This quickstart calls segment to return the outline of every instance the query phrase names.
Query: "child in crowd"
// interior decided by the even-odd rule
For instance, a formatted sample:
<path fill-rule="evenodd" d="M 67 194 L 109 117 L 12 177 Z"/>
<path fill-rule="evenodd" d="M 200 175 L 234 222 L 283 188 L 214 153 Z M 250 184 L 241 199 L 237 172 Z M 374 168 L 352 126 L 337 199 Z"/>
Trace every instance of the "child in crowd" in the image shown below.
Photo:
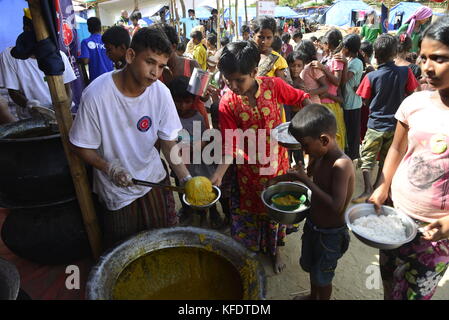
<path fill-rule="evenodd" d="M 126 52 L 130 45 L 131 40 L 128 31 L 124 27 L 118 26 L 114 26 L 109 28 L 104 32 L 102 36 L 102 40 L 104 44 L 106 49 L 106 53 L 110 60 L 113 62 L 116 69 L 122 69 L 126 64 Z"/>
<path fill-rule="evenodd" d="M 393 59 L 397 56 L 397 41 L 394 36 L 387 34 L 383 34 L 377 38 L 374 44 L 375 57 L 379 65 L 377 70 L 370 73 L 363 79 L 356 93 L 369 101 L 369 108 L 370 112 L 367 131 L 363 141 L 360 161 L 364 182 L 364 192 L 352 201 L 355 203 L 365 202 L 373 191 L 373 186 L 371 182 L 371 172 L 375 165 L 379 153 L 379 169 L 375 184 L 376 188 L 380 180 L 383 166 L 387 153 L 392 143 L 396 124 L 395 114 L 405 97 L 413 92 L 418 87 L 418 83 L 411 70 L 407 67 L 396 66 Z"/>
<path fill-rule="evenodd" d="M 322 36 L 315 40 L 313 40 L 313 42 L 317 51 L 317 61 L 321 61 L 323 58 L 322 39 L 323 41 L 324 36 Z"/>
<path fill-rule="evenodd" d="M 449 194 L 446 189 L 449 184 L 449 67 L 449 17 L 442 17 L 424 31 L 420 52 L 421 65 L 423 74 L 436 90 L 417 92 L 406 98 L 400 106 L 395 116 L 398 121 L 393 141 L 384 165 L 381 183 L 368 200 L 374 203 L 378 210 L 388 197 L 390 188 L 395 208 L 400 210 L 412 218 L 419 225 L 428 224 L 424 229 L 424 234 L 418 233 L 413 240 L 394 250 L 380 250 L 380 266 L 383 283 L 385 299 L 406 300 L 424 300 L 431 299 L 446 271 L 449 264 Z"/>
<path fill-rule="evenodd" d="M 292 36 L 294 43 L 295 41 L 295 45 L 293 49 L 295 51 L 296 51 L 303 38 L 303 34 L 299 31 L 297 31 L 293 34 L 293 38 Z"/>
<path fill-rule="evenodd" d="M 207 37 L 206 45 L 207 49 L 207 56 L 208 58 L 215 55 L 217 52 L 217 37 L 214 33 L 210 33 Z"/>
<path fill-rule="evenodd" d="M 308 173 L 312 175 L 313 179 L 306 174 L 302 166 L 298 165 L 287 174 L 273 179 L 269 182 L 270 185 L 283 181 L 299 181 L 303 183 L 312 191 L 311 208 L 304 226 L 300 263 L 303 270 L 310 274 L 311 294 L 305 297 L 295 297 L 295 299 L 330 300 L 332 292 L 332 282 L 338 261 L 348 249 L 350 239 L 344 217 L 344 213 L 351 199 L 355 182 L 355 175 L 352 162 L 339 147 L 336 141 L 336 133 L 337 129 L 336 120 L 332 112 L 322 105 L 312 104 L 299 111 L 290 124 L 289 131 L 302 145 L 305 152 L 315 159 L 312 166 L 308 168 Z"/>
<path fill-rule="evenodd" d="M 231 211 L 232 217 L 231 234 L 233 238 L 242 243 L 251 250 L 269 253 L 272 259 L 274 271 L 279 274 L 286 266 L 281 259 L 279 246 L 283 246 L 286 233 L 286 226 L 271 222 L 267 215 L 267 211 L 260 198 L 261 193 L 268 179 L 286 173 L 289 166 L 287 153 L 286 149 L 277 145 L 271 150 L 269 136 L 271 131 L 281 123 L 280 103 L 295 106 L 299 108 L 310 103 L 307 94 L 290 86 L 282 79 L 275 77 L 256 77 L 257 67 L 261 58 L 260 52 L 256 44 L 251 41 L 233 42 L 224 48 L 219 62 L 218 67 L 224 78 L 226 84 L 231 90 L 226 92 L 220 101 L 219 112 L 219 125 L 225 142 L 224 153 L 224 158 L 211 179 L 213 184 L 220 186 L 224 175 L 235 157 L 244 164 L 237 164 L 237 170 L 239 190 L 239 205 L 235 213 Z M 239 129 L 245 132 L 253 132 L 259 142 L 252 140 L 244 144 L 244 136 Z M 258 150 L 256 155 L 250 150 L 249 145 L 261 145 L 260 139 L 265 139 L 264 150 Z M 238 146 L 232 145 L 235 137 Z M 259 157 L 263 154 L 269 157 Z"/>
<path fill-rule="evenodd" d="M 221 47 L 224 47 L 230 43 L 230 38 L 226 36 L 222 37 L 220 41 Z"/>
<path fill-rule="evenodd" d="M 251 34 L 250 27 L 246 25 L 243 25 L 241 28 L 241 32 L 243 40 L 246 41 L 250 40 L 251 36 Z"/>
<path fill-rule="evenodd" d="M 282 55 L 282 47 L 283 43 L 280 37 L 279 36 L 275 36 L 272 45 L 272 50 L 281 55 Z"/>
<path fill-rule="evenodd" d="M 201 163 L 194 163 L 195 158 L 192 154 L 197 153 L 202 153 L 202 149 L 206 146 L 207 142 L 202 141 L 203 134 L 207 128 L 206 128 L 203 116 L 194 108 L 195 96 L 188 91 L 189 77 L 182 76 L 175 79 L 169 84 L 169 88 L 176 106 L 183 129 L 179 134 L 178 142 L 185 143 L 182 147 L 183 154 L 183 158 L 187 155 L 187 161 L 183 161 L 192 176 L 201 176 L 210 177 L 214 171 L 214 166 L 204 164 L 201 157 Z M 209 209 L 212 228 L 220 228 L 222 223 L 220 216 L 215 205 Z M 188 222 L 192 217 L 192 211 L 182 200 L 181 195 L 180 198 L 183 208 L 182 214 L 180 214 L 181 222 Z M 201 135 L 200 137 L 194 136 L 194 130 L 195 126 L 199 126 Z M 179 185 L 179 181 L 175 178 L 177 185 Z"/>
<path fill-rule="evenodd" d="M 367 23 L 362 26 L 360 36 L 363 40 L 373 43 L 382 32 L 381 27 L 379 23 L 376 23 L 376 14 L 374 10 L 372 10 L 372 11 L 368 13 L 367 19 Z"/>
<path fill-rule="evenodd" d="M 330 109 L 335 115 L 337 122 L 337 140 L 338 144 L 342 150 L 345 150 L 346 144 L 346 131 L 343 110 L 341 104 L 343 101 L 342 97 L 338 89 L 341 84 L 342 77 L 346 74 L 346 67 L 347 69 L 346 59 L 342 59 L 341 54 L 337 52 L 341 49 L 342 33 L 336 29 L 330 29 L 325 35 L 322 44 L 324 56 L 321 62 L 316 61 L 312 62 L 312 66 L 321 70 L 326 76 L 328 87 L 328 92 L 321 95 L 321 103 Z"/>
<path fill-rule="evenodd" d="M 193 31 L 190 36 L 195 46 L 193 52 L 193 58 L 197 61 L 202 70 L 207 70 L 207 52 L 203 44 L 202 45 L 203 35 L 201 31 Z"/>
<path fill-rule="evenodd" d="M 300 74 L 301 79 L 303 80 L 304 86 L 305 91 L 310 94 L 310 98 L 313 103 L 321 103 L 320 96 L 321 94 L 325 94 L 328 90 L 327 80 L 325 74 L 319 69 L 313 67 L 311 62 L 316 61 L 316 50 L 313 44 L 310 40 L 303 40 L 299 46 L 297 51 L 299 55 L 297 56 L 303 61 L 304 67 Z"/>
<path fill-rule="evenodd" d="M 285 70 L 289 67 L 286 61 L 279 53 L 272 49 L 272 46 L 276 32 L 276 22 L 274 18 L 262 16 L 253 20 L 251 26 L 254 36 L 254 40 L 258 46 L 261 56 L 257 75 L 259 76 L 278 77 L 284 80 L 286 80 Z"/>
<path fill-rule="evenodd" d="M 179 42 L 176 48 L 176 54 L 180 57 L 184 57 L 186 50 L 186 44 L 184 42 L 180 42 L 180 44 Z"/>
<path fill-rule="evenodd" d="M 344 104 L 343 102 L 345 124 L 347 137 L 347 143 L 346 154 L 353 160 L 359 158 L 360 138 L 360 128 L 361 116 L 362 98 L 356 94 L 356 92 L 362 78 L 363 70 L 363 63 L 359 56 L 359 52 L 361 44 L 360 37 L 356 34 L 349 34 L 343 40 L 343 46 L 342 53 L 348 62 L 347 72 L 342 82 L 343 88 Z"/>
<path fill-rule="evenodd" d="M 421 70 L 419 66 L 407 60 L 411 50 L 412 46 L 412 40 L 407 33 L 403 33 L 396 36 L 398 44 L 397 56 L 394 60 L 397 66 L 406 66 L 410 68 L 418 81 L 421 77 Z"/>
<path fill-rule="evenodd" d="M 373 56 L 374 49 L 371 43 L 367 41 L 363 41 L 361 44 L 360 52 L 364 62 L 364 72 L 362 76 L 362 79 L 370 72 L 374 71 L 375 69 L 371 63 Z M 361 118 L 360 129 L 361 127 L 360 136 L 360 142 L 362 142 L 365 136 L 367 130 L 367 126 L 369 114 L 369 105 L 362 98 Z"/>
<path fill-rule="evenodd" d="M 282 45 L 281 52 L 282 56 L 286 59 L 293 51 L 293 47 L 290 43 L 291 38 L 290 34 L 286 33 L 287 34 L 282 35 L 281 39 L 283 43 Z"/>

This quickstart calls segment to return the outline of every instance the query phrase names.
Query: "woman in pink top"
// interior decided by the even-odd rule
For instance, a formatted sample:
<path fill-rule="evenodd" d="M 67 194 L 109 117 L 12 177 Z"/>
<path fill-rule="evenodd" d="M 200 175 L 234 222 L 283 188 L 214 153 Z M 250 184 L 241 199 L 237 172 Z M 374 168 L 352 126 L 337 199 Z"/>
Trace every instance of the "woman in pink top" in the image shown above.
<path fill-rule="evenodd" d="M 384 284 L 384 295 L 386 299 L 431 299 L 449 264 L 449 100 L 449 18 L 444 16 L 426 30 L 423 37 L 420 54 L 422 72 L 427 80 L 437 91 L 422 91 L 413 94 L 404 100 L 396 114 L 397 124 L 393 142 L 388 153 L 382 173 L 383 178 L 379 186 L 370 197 L 369 201 L 375 204 L 377 210 L 386 201 L 391 185 L 391 193 L 395 208 L 407 214 L 421 226 L 426 225 L 423 233 L 419 232 L 415 239 L 395 250 L 380 250 L 381 273 Z"/>
<path fill-rule="evenodd" d="M 338 49 L 342 40 L 342 35 L 340 31 L 336 29 L 330 29 L 325 35 L 322 42 L 323 50 L 325 55 L 321 62 L 313 61 L 312 66 L 322 71 L 326 76 L 328 87 L 328 92 L 321 95 L 321 103 L 330 109 L 335 115 L 337 122 L 337 134 L 336 139 L 339 146 L 342 150 L 345 150 L 346 144 L 346 131 L 343 108 L 341 106 L 343 99 L 339 93 L 337 88 L 341 85 L 342 78 L 346 76 L 346 61 L 340 53 L 335 54 Z"/>

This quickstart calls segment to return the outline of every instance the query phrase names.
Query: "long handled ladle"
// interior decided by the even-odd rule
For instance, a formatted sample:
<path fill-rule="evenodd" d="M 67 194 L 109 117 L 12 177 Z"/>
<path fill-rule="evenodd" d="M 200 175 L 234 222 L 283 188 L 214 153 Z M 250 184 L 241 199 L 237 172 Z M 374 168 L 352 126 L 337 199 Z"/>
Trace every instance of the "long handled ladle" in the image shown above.
<path fill-rule="evenodd" d="M 133 183 L 137 185 L 145 186 L 150 187 L 161 188 L 167 191 L 173 191 L 181 193 L 185 193 L 185 188 L 181 187 L 174 186 L 170 185 L 165 185 L 163 184 L 150 182 L 141 180 L 133 179 L 132 178 Z"/>

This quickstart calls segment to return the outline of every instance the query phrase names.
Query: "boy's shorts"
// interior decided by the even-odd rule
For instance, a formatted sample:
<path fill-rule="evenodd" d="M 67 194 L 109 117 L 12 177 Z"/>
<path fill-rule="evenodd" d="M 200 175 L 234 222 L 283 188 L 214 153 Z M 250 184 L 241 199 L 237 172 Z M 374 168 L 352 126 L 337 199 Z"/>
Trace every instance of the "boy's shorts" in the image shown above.
<path fill-rule="evenodd" d="M 379 163 L 381 167 L 384 162 L 394 137 L 394 131 L 389 131 L 383 132 L 368 128 L 362 143 L 361 158 L 361 170 L 366 169 L 371 170 L 374 168 L 377 158 L 379 153 Z"/>
<path fill-rule="evenodd" d="M 347 227 L 345 226 L 333 229 L 320 229 L 315 226 L 307 218 L 304 228 L 304 232 L 302 238 L 302 251 L 300 261 L 301 268 L 310 274 L 311 283 L 317 286 L 322 287 L 331 284 L 334 276 L 338 261 L 348 249 L 350 239 Z"/>

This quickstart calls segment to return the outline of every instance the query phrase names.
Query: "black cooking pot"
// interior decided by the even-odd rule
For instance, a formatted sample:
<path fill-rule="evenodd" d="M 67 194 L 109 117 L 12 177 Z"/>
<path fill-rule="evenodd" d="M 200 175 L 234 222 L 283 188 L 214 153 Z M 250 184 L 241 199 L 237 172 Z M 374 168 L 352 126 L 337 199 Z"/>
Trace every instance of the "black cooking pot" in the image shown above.
<path fill-rule="evenodd" d="M 81 213 L 77 200 L 75 199 L 65 203 L 34 208 L 18 209 L 11 209 L 4 222 L 1 232 L 2 239 L 7 247 L 18 256 L 37 263 L 46 265 L 65 264 L 69 264 L 78 260 L 89 256 L 90 252 L 90 248 Z"/>
<path fill-rule="evenodd" d="M 19 207 L 36 206 L 66 199 L 73 198 L 75 192 L 69 168 L 59 134 L 45 136 L 20 139 L 0 139 L 0 205 L 9 208 Z"/>

